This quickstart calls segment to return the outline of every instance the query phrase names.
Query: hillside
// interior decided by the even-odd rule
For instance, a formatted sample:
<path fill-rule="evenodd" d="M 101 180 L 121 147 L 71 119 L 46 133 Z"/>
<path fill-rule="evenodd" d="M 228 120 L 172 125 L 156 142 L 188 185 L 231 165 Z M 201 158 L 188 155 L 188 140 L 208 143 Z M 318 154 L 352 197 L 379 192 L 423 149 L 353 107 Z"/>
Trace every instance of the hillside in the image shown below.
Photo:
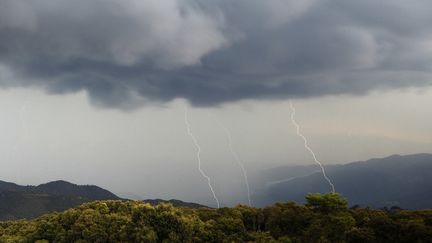
<path fill-rule="evenodd" d="M 90 185 L 77 185 L 64 181 L 55 181 L 35 186 L 22 186 L 8 182 L 0 181 L 0 220 L 6 220 L 26 218 L 33 218 L 52 211 L 62 211 L 69 208 L 81 205 L 83 203 L 98 200 L 121 199 L 114 194 L 106 190 L 96 186 Z"/>
<path fill-rule="evenodd" d="M 337 194 L 311 194 L 306 196 L 307 202 L 304 206 L 290 202 L 276 204 L 262 209 L 241 205 L 234 208 L 223 208 L 219 209 L 201 208 L 196 209 L 186 208 L 177 208 L 167 204 L 160 204 L 156 206 L 136 201 L 99 201 L 85 204 L 77 208 L 70 209 L 61 213 L 52 213 L 31 221 L 25 220 L 18 221 L 0 222 L 0 242 L 146 242 L 150 243 L 163 242 L 215 242 L 283 243 L 302 242 L 316 243 L 331 242 L 347 243 L 370 242 L 394 243 L 405 242 L 431 242 L 432 236 L 432 210 L 414 211 L 403 211 L 397 210 L 389 211 L 359 208 L 349 209 L 346 200 Z"/>
<path fill-rule="evenodd" d="M 432 154 L 416 154 L 403 156 L 395 155 L 379 159 L 372 159 L 367 161 L 355 162 L 343 165 L 335 165 L 326 167 L 328 176 L 333 182 L 337 191 L 349 199 L 352 205 L 358 205 L 376 207 L 386 207 L 397 206 L 411 209 L 432 208 Z M 323 193 L 328 191 L 329 187 L 323 178 L 317 167 L 307 166 L 303 166 L 303 174 L 289 175 L 284 178 L 280 171 L 289 171 L 289 167 L 275 169 L 273 174 L 278 173 L 280 177 L 265 177 L 260 179 L 261 186 L 254 196 L 255 202 L 261 206 L 273 203 L 277 201 L 293 200 L 299 202 L 304 202 L 303 195 L 312 192 L 318 192 Z M 265 173 L 272 173 L 271 170 Z M 298 165 L 296 170 L 299 171 Z"/>
<path fill-rule="evenodd" d="M 173 199 L 169 200 L 157 199 L 148 199 L 144 200 L 141 200 L 145 203 L 149 203 L 151 205 L 155 206 L 161 204 L 170 204 L 176 207 L 193 208 L 208 208 L 208 206 L 203 205 L 196 203 L 189 202 L 185 202 L 180 200 Z"/>

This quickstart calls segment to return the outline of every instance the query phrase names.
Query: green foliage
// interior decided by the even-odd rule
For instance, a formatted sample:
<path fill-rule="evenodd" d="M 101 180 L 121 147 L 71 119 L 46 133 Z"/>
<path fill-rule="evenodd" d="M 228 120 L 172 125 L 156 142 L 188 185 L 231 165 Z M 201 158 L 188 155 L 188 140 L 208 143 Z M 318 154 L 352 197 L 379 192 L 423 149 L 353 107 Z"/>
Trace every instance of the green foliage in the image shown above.
<path fill-rule="evenodd" d="M 336 193 L 318 194 L 320 193 L 311 193 L 306 196 L 307 203 L 305 205 L 312 208 L 322 212 L 329 213 L 348 209 L 348 201 L 344 198 L 341 197 L 340 194 Z"/>
<path fill-rule="evenodd" d="M 306 205 L 299 205 L 293 202 L 279 203 L 262 209 L 240 205 L 234 208 L 211 209 L 207 208 L 178 208 L 168 204 L 162 204 L 155 206 L 142 202 L 124 201 L 98 201 L 90 203 L 59 213 L 48 214 L 34 220 L 28 220 L 0 222 L 0 242 L 37 242 L 41 243 L 54 242 L 144 242 L 154 243 L 177 242 L 215 242 L 297 243 L 321 243 L 330 242 L 334 243 L 387 242 L 395 243 L 402 242 L 431 242 L 432 236 L 432 210 L 414 211 L 399 210 L 395 212 L 360 208 L 347 209 L 347 201 L 338 194 L 308 194 Z"/>

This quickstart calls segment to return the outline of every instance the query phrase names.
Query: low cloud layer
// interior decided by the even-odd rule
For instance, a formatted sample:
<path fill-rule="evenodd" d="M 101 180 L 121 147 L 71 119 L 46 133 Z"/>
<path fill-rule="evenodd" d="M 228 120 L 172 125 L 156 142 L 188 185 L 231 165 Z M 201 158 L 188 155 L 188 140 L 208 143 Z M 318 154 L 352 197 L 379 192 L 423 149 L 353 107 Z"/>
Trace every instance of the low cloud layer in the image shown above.
<path fill-rule="evenodd" d="M 117 107 L 128 107 L 148 101 L 169 101 L 176 98 L 185 98 L 196 105 L 211 105 L 244 99 L 269 99 L 293 97 L 311 97 L 332 94 L 362 94 L 370 90 L 432 85 L 432 2 L 423 0 L 405 1 L 401 0 L 365 1 L 349 0 L 265 0 L 216 0 L 212 1 L 190 0 L 0 0 L 0 82 L 3 87 L 22 86 L 42 88 L 54 93 L 64 93 L 86 90 L 95 104 Z"/>

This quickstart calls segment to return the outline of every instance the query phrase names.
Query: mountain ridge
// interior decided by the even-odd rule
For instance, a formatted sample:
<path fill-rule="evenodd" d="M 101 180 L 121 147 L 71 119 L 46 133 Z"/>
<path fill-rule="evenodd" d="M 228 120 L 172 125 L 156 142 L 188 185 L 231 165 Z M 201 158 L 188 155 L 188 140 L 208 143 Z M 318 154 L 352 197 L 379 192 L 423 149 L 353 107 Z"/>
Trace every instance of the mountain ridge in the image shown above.
<path fill-rule="evenodd" d="M 417 154 L 401 155 L 396 154 L 381 158 L 374 158 L 364 161 L 357 161 L 341 165 L 331 165 L 325 167 L 328 176 L 336 186 L 336 191 L 347 197 L 352 204 L 375 207 L 397 206 L 411 209 L 432 208 L 432 190 L 430 186 L 432 183 L 432 154 L 426 153 L 421 153 Z M 260 178 L 261 184 L 254 196 L 255 200 L 259 206 L 264 206 L 279 201 L 292 200 L 298 202 L 304 202 L 303 197 L 305 194 L 313 192 L 324 193 L 330 190 L 329 184 L 324 181 L 321 172 L 306 174 L 314 170 L 309 164 L 303 168 L 310 168 L 302 174 L 296 176 L 288 180 L 269 184 L 262 183 L 276 178 Z M 283 170 L 290 170 L 288 166 Z M 298 171 L 298 166 L 293 167 Z M 283 171 L 279 167 L 278 171 Z"/>
<path fill-rule="evenodd" d="M 356 205 L 379 208 L 395 206 L 410 209 L 432 208 L 432 154 L 423 153 L 408 155 L 393 155 L 383 158 L 374 158 L 364 161 L 357 161 L 341 165 L 334 165 L 326 166 L 327 174 L 335 185 L 336 191 L 349 199 L 351 206 Z M 29 185 L 23 186 L 10 182 L 0 181 L 0 220 L 7 220 L 27 218 L 33 218 L 52 211 L 60 211 L 92 201 L 99 200 L 124 200 L 110 191 L 94 185 L 78 185 L 62 180 L 57 180 L 35 186 Z M 327 193 L 330 189 L 315 165 L 291 166 L 269 169 L 260 174 L 262 178 L 252 178 L 251 182 L 256 189 L 253 195 L 254 206 L 263 207 L 281 201 L 295 201 L 299 203 L 304 203 L 304 195 L 311 193 Z M 147 199 L 141 201 L 156 205 L 162 203 L 169 203 L 181 207 L 200 208 L 206 206 L 195 203 L 177 200 Z"/>
<path fill-rule="evenodd" d="M 92 185 L 78 185 L 62 180 L 57 180 L 35 186 L 31 185 L 22 186 L 11 182 L 0 181 L 0 220 L 10 220 L 28 218 L 34 218 L 46 213 L 54 211 L 62 211 L 82 204 L 83 203 L 99 200 L 119 200 L 121 198 L 105 189 Z"/>

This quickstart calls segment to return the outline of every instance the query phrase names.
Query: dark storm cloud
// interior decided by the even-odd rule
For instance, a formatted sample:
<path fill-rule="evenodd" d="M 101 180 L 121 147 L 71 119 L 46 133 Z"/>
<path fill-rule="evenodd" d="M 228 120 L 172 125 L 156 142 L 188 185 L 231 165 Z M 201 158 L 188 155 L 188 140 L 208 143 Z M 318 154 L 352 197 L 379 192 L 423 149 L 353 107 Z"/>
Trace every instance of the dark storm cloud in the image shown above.
<path fill-rule="evenodd" d="M 370 0 L 235 0 L 74 0 L 0 0 L 0 80 L 3 86 L 24 86 L 41 87 L 51 92 L 62 93 L 86 90 L 94 102 L 103 105 L 123 107 L 145 101 L 167 101 L 177 98 L 185 98 L 197 105 L 210 105 L 243 99 L 266 99 L 292 97 L 309 97 L 332 94 L 360 94 L 373 90 L 432 84 L 432 2 L 424 0 L 403 1 L 399 0 L 374 1 Z"/>

